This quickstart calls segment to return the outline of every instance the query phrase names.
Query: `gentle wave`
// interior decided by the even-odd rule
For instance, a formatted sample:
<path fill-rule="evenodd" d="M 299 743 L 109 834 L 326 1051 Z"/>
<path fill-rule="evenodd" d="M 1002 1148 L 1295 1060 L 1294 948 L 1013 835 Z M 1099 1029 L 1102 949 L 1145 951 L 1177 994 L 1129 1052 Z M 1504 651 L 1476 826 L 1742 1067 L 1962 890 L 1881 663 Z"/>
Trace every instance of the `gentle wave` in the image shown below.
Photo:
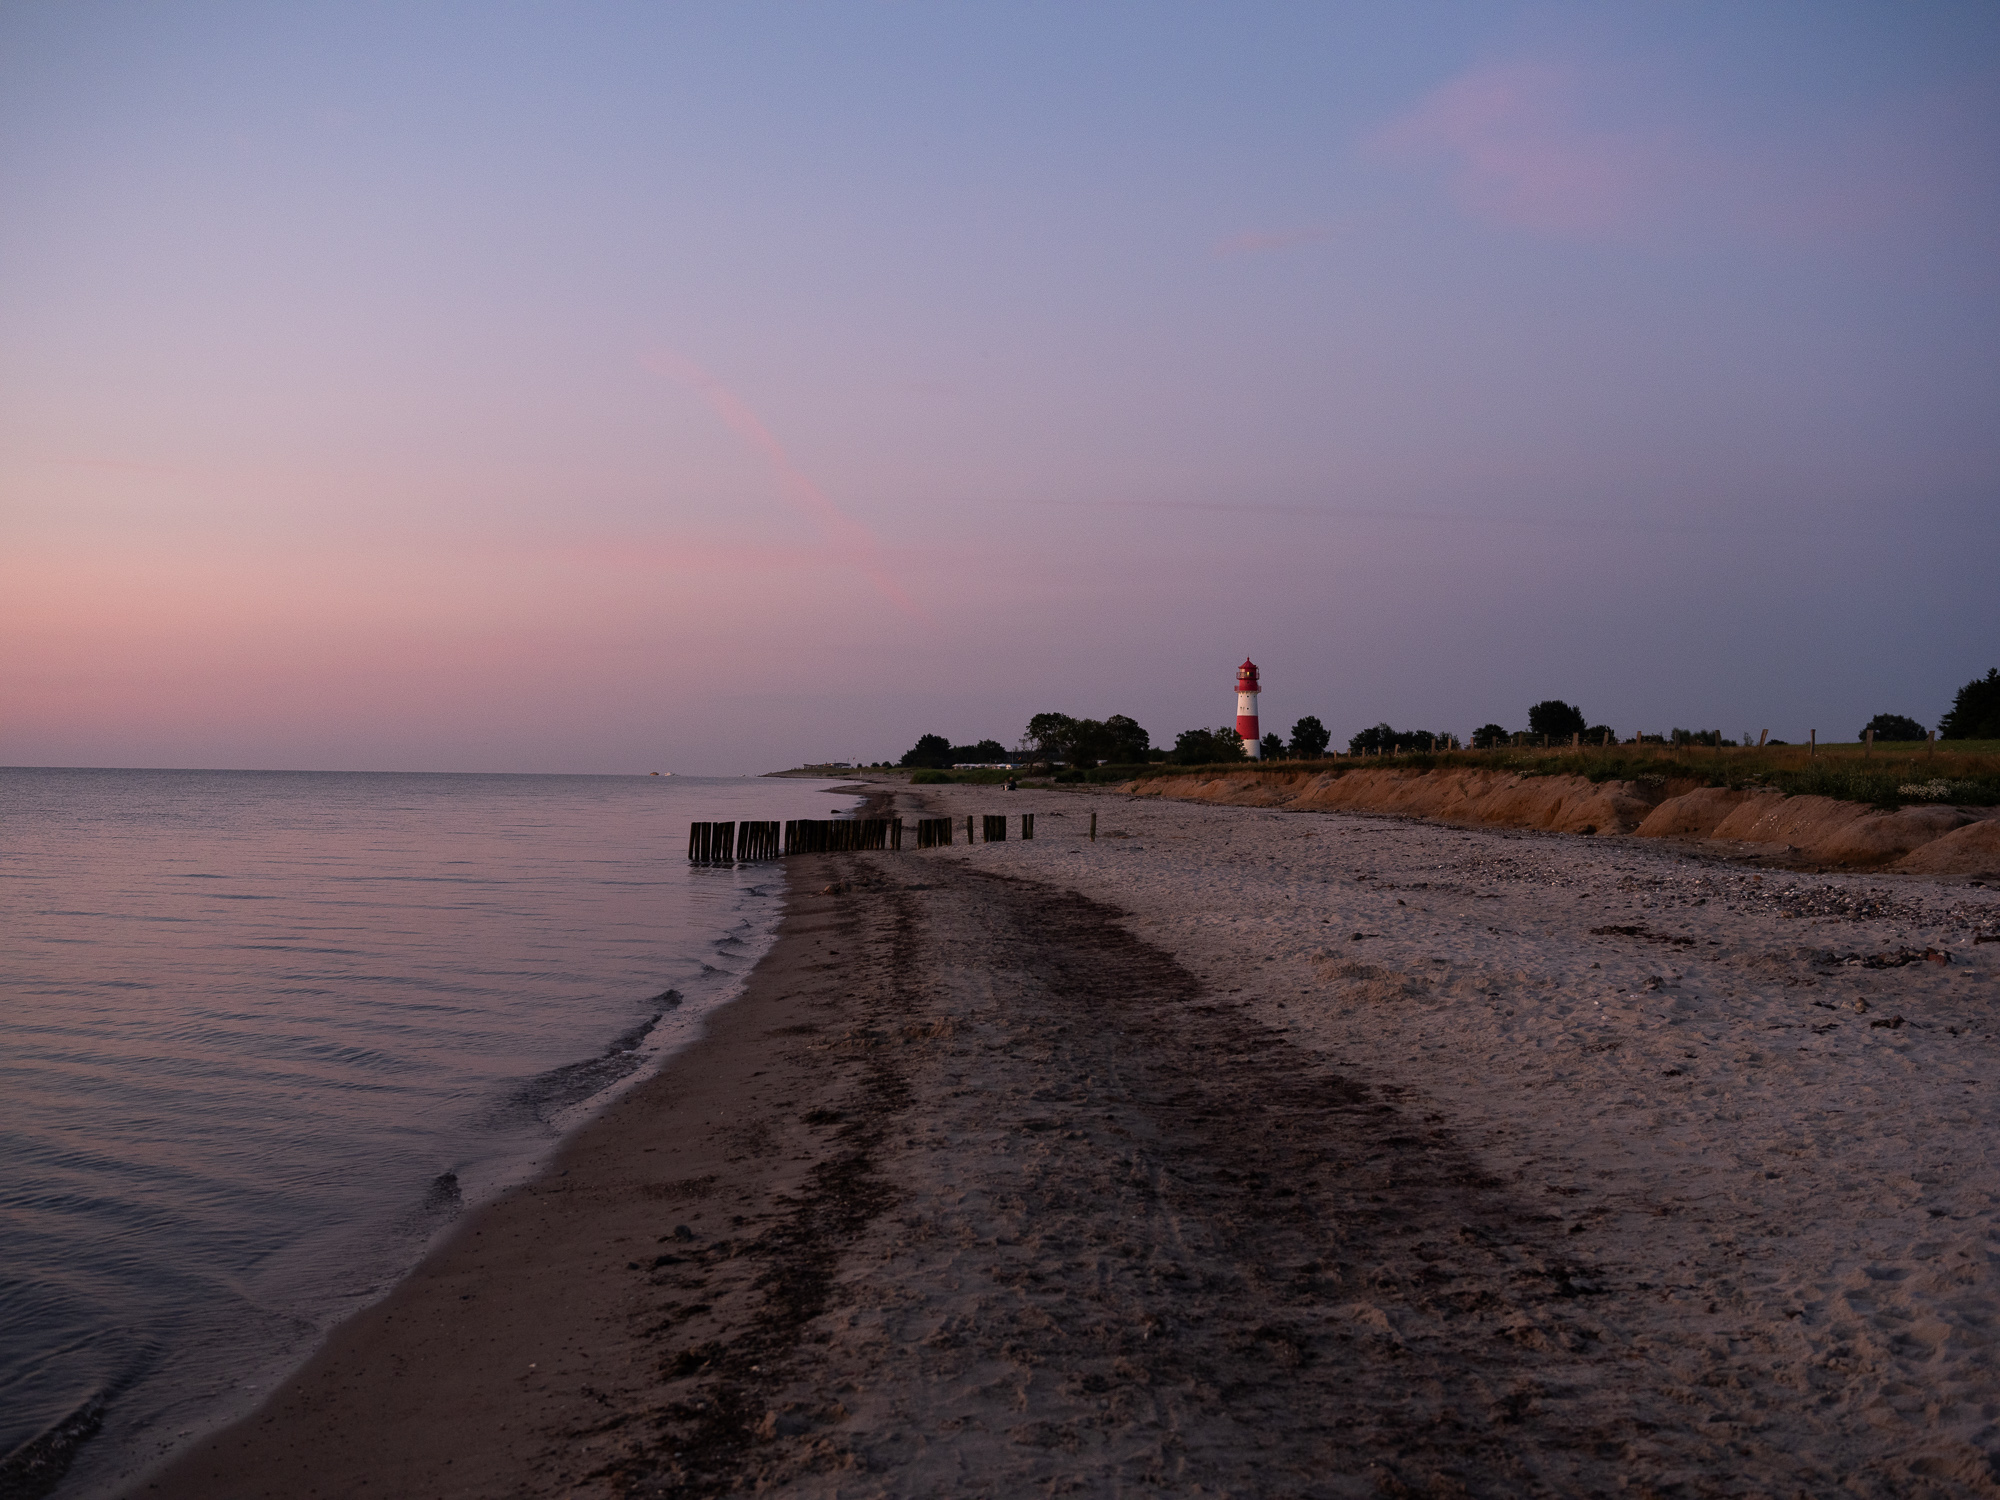
<path fill-rule="evenodd" d="M 769 867 L 692 869 L 683 860 L 689 820 L 825 816 L 829 793 L 810 783 L 748 779 L 3 770 L 0 789 L 0 1143 L 10 1170 L 0 1192 L 0 1445 L 7 1487 L 26 1488 L 68 1468 L 59 1495 L 107 1493 L 191 1435 L 247 1408 L 340 1318 L 384 1291 L 459 1210 L 527 1172 L 563 1126 L 687 1039 L 761 953 L 777 914 L 783 877 Z"/>

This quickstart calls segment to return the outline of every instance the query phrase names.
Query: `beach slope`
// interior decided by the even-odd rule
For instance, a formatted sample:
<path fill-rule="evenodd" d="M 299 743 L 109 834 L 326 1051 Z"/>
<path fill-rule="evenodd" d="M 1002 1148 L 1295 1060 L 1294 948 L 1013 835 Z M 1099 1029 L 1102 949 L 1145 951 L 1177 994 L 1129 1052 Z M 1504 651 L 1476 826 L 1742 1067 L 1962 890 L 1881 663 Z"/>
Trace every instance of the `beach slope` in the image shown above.
<path fill-rule="evenodd" d="M 794 890 L 777 945 L 706 1038 L 574 1140 L 550 1176 L 482 1210 L 396 1294 L 349 1325 L 260 1413 L 189 1454 L 143 1493 L 169 1495 L 1019 1495 L 1057 1490 L 1176 1494 L 1993 1493 L 1993 1226 L 1992 1111 L 1971 1091 L 1995 1048 L 1974 909 L 1947 962 L 1833 972 L 1751 897 L 1702 937 L 1692 901 L 1661 917 L 1673 881 L 1709 878 L 1663 848 L 1045 793 L 999 804 L 1042 814 L 1036 842 L 789 862 Z M 930 804 L 959 816 L 1006 794 L 947 787 Z M 1905 1020 L 1871 1031 L 1854 981 Z M 1877 940 L 1852 912 L 1827 916 L 1848 939 Z M 1103 813 L 1104 839 L 1081 837 L 1088 809 Z"/>

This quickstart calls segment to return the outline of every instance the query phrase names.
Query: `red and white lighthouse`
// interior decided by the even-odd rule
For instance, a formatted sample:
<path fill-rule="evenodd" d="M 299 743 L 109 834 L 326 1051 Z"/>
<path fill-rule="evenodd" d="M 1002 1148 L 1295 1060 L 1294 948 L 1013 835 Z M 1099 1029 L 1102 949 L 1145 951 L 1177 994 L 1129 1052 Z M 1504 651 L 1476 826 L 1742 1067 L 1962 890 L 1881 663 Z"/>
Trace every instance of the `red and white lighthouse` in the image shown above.
<path fill-rule="evenodd" d="M 1238 669 L 1236 683 L 1237 703 L 1236 731 L 1242 739 L 1246 755 L 1253 759 L 1260 758 L 1261 748 L 1258 713 L 1259 679 L 1258 668 L 1248 658 Z"/>

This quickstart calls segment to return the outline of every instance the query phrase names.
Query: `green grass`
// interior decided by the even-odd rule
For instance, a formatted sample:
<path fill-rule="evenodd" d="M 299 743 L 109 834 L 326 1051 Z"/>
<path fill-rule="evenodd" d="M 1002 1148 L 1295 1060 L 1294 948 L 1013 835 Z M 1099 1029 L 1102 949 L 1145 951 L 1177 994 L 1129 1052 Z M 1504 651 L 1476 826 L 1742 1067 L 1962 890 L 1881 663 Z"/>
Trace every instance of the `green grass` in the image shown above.
<path fill-rule="evenodd" d="M 913 785 L 938 785 L 953 784 L 976 785 L 999 785 L 1020 773 L 1006 770 L 991 769 L 956 771 L 937 769 L 919 769 L 910 773 L 909 782 Z"/>
<path fill-rule="evenodd" d="M 1366 769 L 1486 769 L 1529 775 L 1581 776 L 1592 781 L 1623 780 L 1671 783 L 1677 791 L 1703 786 L 1766 787 L 1791 795 L 1817 795 L 1889 808 L 1909 804 L 2000 805 L 2000 741 L 1952 741 L 1932 748 L 1926 744 L 1820 745 L 1814 755 L 1804 746 L 1721 748 L 1657 745 L 1572 749 L 1509 748 L 1412 753 L 1380 757 L 1329 757 L 1314 761 L 1238 762 L 1196 767 L 1150 766 L 1136 771 L 1136 777 L 1233 772 L 1260 774 L 1344 773 Z"/>

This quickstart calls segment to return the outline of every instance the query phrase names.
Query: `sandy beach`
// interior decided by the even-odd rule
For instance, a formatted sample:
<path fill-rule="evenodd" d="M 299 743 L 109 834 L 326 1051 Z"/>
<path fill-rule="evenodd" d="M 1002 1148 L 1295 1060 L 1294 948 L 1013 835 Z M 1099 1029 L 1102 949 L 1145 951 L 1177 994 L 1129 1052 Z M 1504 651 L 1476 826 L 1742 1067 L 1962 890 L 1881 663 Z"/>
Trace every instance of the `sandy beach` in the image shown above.
<path fill-rule="evenodd" d="M 252 1418 L 194 1447 L 137 1492 L 157 1496 L 671 1496 L 755 1490 L 804 1495 L 1971 1495 L 2000 1493 L 2000 1378 L 1993 1351 L 2000 1202 L 1994 1079 L 2000 1056 L 2000 891 L 1957 881 L 1760 869 L 1670 841 L 1468 829 L 1343 813 L 1278 812 L 1083 793 L 882 787 L 875 804 L 906 816 L 1008 812 L 1009 843 L 787 860 L 791 894 L 777 944 L 703 1039 L 573 1138 L 545 1177 L 478 1210 L 393 1294 L 349 1323 Z"/>

